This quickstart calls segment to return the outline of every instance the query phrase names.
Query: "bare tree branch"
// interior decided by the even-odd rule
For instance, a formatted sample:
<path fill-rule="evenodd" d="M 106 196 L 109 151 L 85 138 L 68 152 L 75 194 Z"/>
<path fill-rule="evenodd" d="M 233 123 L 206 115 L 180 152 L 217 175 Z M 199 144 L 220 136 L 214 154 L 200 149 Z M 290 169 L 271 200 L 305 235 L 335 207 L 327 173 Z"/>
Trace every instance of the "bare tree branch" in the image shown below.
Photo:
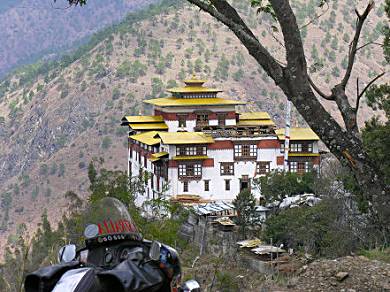
<path fill-rule="evenodd" d="M 308 78 L 308 79 L 311 86 L 314 90 L 316 92 L 323 98 L 327 100 L 334 100 L 334 97 L 331 95 L 327 95 L 325 94 L 318 88 L 310 77 L 309 75 Z"/>
<path fill-rule="evenodd" d="M 357 51 L 364 48 L 365 47 L 372 44 L 375 45 L 377 45 L 383 47 L 383 44 L 381 43 L 373 42 L 369 42 L 365 44 L 357 48 L 356 47 L 356 51 Z"/>
<path fill-rule="evenodd" d="M 357 97 L 355 110 L 356 112 L 358 111 L 361 97 L 362 97 L 367 89 L 380 78 L 385 75 L 385 72 L 382 72 L 382 73 L 378 75 L 370 81 L 360 93 L 359 92 L 359 88 L 357 83 Z M 357 81 L 358 83 L 358 78 Z"/>
<path fill-rule="evenodd" d="M 202 10 L 206 12 L 227 26 L 238 38 L 241 42 L 246 44 L 245 46 L 249 52 L 264 69 L 271 78 L 278 84 L 282 83 L 283 79 L 283 68 L 267 50 L 259 41 L 245 23 L 234 8 L 225 0 L 210 0 L 211 4 L 205 2 L 201 0 L 189 0 L 187 1 L 197 6 Z"/>
<path fill-rule="evenodd" d="M 302 29 L 308 26 L 318 19 L 322 17 L 329 9 L 329 5 L 326 1 L 325 3 L 327 7 L 326 10 L 321 13 L 322 14 L 315 15 L 315 17 L 313 18 L 308 22 L 300 27 L 298 28 L 301 29 Z"/>
<path fill-rule="evenodd" d="M 346 70 L 344 77 L 341 82 L 340 85 L 345 89 L 351 75 L 352 70 L 355 60 L 357 50 L 357 46 L 359 41 L 360 36 L 363 25 L 368 15 L 373 8 L 374 6 L 374 2 L 375 1 L 371 0 L 370 1 L 363 13 L 364 14 L 359 14 L 359 13 L 356 8 L 355 11 L 357 15 L 357 20 L 354 38 L 353 39 L 350 45 L 349 52 L 347 69 Z"/>

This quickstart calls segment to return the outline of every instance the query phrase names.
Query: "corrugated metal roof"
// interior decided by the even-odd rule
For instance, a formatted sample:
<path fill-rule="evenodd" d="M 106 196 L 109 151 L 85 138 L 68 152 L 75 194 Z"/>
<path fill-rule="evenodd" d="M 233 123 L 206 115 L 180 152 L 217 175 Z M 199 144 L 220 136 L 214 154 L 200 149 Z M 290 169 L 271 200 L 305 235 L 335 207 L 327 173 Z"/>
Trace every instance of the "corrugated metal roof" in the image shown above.
<path fill-rule="evenodd" d="M 208 156 L 175 156 L 174 155 L 173 160 L 203 160 L 208 158 Z"/>
<path fill-rule="evenodd" d="M 289 152 L 289 154 L 288 152 L 289 156 L 296 157 L 306 157 L 308 156 L 313 157 L 320 156 L 320 154 L 318 153 L 295 153 Z"/>
<path fill-rule="evenodd" d="M 273 126 L 276 124 L 271 120 L 240 120 L 237 124 L 237 126 Z"/>
<path fill-rule="evenodd" d="M 235 209 L 233 205 L 222 201 L 218 202 L 212 202 L 205 204 L 201 205 L 193 206 L 194 211 L 199 215 L 207 215 L 212 213 Z"/>
<path fill-rule="evenodd" d="M 242 120 L 271 120 L 271 118 L 267 112 L 245 112 L 243 113 L 239 113 L 239 119 Z"/>
<path fill-rule="evenodd" d="M 122 122 L 135 123 L 149 123 L 158 122 L 162 122 L 164 121 L 162 116 L 126 116 L 122 118 Z"/>
<path fill-rule="evenodd" d="M 161 139 L 164 144 L 203 144 L 214 143 L 214 139 L 212 137 L 201 132 L 159 132 L 158 135 Z"/>
<path fill-rule="evenodd" d="M 148 145 L 154 145 L 159 144 L 161 140 L 159 138 L 155 138 L 155 136 L 160 132 L 154 131 L 149 131 L 144 133 L 133 135 L 131 135 L 130 138 L 145 144 Z"/>
<path fill-rule="evenodd" d="M 319 140 L 319 138 L 314 132 L 311 128 L 291 128 L 290 131 L 290 140 Z M 285 136 L 284 135 L 285 129 L 283 128 L 284 129 L 279 129 L 275 130 L 275 132 L 280 140 L 285 140 Z"/>
<path fill-rule="evenodd" d="M 129 126 L 130 127 L 134 130 L 161 130 L 168 129 L 168 126 L 164 123 L 130 123 Z"/>
<path fill-rule="evenodd" d="M 168 106 L 176 106 L 180 107 L 185 106 L 190 106 L 223 105 L 236 105 L 245 104 L 245 102 L 238 101 L 234 100 L 230 100 L 221 98 L 180 98 L 169 97 L 165 98 L 161 98 L 146 100 L 143 102 L 148 103 L 157 106 L 163 106 L 161 107 Z"/>
<path fill-rule="evenodd" d="M 211 88 L 200 86 L 186 86 L 184 87 L 177 87 L 169 89 L 166 91 L 173 93 L 216 93 L 221 92 L 223 91 L 215 88 Z"/>
<path fill-rule="evenodd" d="M 150 158 L 148 159 L 153 162 L 160 160 L 163 156 L 169 155 L 168 154 L 170 153 L 166 152 L 160 152 L 152 154 Z"/>

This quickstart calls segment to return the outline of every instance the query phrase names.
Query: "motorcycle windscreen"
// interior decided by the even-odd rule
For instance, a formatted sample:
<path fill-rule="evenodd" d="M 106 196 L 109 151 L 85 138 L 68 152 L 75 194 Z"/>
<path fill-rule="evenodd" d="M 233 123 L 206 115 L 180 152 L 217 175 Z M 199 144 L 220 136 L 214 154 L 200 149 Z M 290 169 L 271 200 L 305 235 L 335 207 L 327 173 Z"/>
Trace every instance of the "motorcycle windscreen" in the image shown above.
<path fill-rule="evenodd" d="M 84 235 L 86 239 L 88 239 L 105 236 L 109 237 L 114 234 L 119 234 L 123 235 L 128 234 L 137 235 L 136 237 L 142 238 L 134 222 L 125 205 L 117 199 L 112 197 L 106 197 L 92 204 L 85 214 L 85 226 Z"/>

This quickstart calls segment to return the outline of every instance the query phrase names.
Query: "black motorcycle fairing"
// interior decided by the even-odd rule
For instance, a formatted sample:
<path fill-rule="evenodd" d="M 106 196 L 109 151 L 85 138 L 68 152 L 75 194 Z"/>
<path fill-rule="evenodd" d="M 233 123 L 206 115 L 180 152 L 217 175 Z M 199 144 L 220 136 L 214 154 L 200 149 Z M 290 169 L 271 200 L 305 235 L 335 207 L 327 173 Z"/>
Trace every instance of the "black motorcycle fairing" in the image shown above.
<path fill-rule="evenodd" d="M 148 254 L 148 246 L 141 242 L 122 242 L 115 244 L 98 246 L 88 251 L 88 257 L 87 262 L 92 265 L 106 269 L 112 268 L 124 261 L 128 259 L 132 253 L 137 253 L 137 256 L 132 256 L 131 259 L 137 259 L 141 262 L 147 258 Z"/>
<path fill-rule="evenodd" d="M 167 283 L 165 276 L 158 266 L 154 262 L 138 263 L 136 261 L 126 260 L 121 263 L 111 270 L 102 271 L 97 274 L 101 285 L 104 291 L 133 292 L 139 292 L 144 291 L 153 292 L 155 291 L 166 292 L 170 291 L 169 283 Z"/>
<path fill-rule="evenodd" d="M 42 292 L 51 291 L 54 287 L 63 274 L 69 270 L 74 269 L 80 267 L 80 263 L 77 261 L 71 261 L 73 262 L 64 263 L 41 268 L 36 271 L 31 273 L 26 276 L 25 283 L 25 292 Z"/>

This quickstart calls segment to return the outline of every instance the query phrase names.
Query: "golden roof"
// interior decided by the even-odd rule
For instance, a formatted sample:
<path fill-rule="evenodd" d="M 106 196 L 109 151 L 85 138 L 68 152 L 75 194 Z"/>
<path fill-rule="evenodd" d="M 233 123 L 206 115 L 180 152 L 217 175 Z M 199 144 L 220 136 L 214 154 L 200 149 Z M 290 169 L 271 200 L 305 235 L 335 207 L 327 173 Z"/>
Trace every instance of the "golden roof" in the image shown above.
<path fill-rule="evenodd" d="M 214 143 L 214 139 L 212 137 L 201 132 L 159 132 L 158 135 L 161 139 L 164 144 L 203 144 Z"/>
<path fill-rule="evenodd" d="M 157 106 L 180 106 L 195 106 L 216 105 L 236 105 L 245 104 L 245 102 L 238 101 L 234 100 L 230 100 L 221 98 L 180 98 L 168 97 L 166 98 L 161 98 L 146 100 L 143 102 L 148 103 Z"/>
<path fill-rule="evenodd" d="M 168 89 L 168 92 L 175 93 L 215 93 L 222 92 L 222 90 L 217 89 L 213 88 L 203 87 L 203 84 L 207 82 L 207 80 L 204 80 L 198 79 L 194 74 L 191 79 L 183 80 L 186 85 L 185 87 L 180 87 L 172 88 Z"/>
<path fill-rule="evenodd" d="M 311 128 L 291 128 L 290 131 L 290 140 L 320 140 L 320 139 L 314 132 Z M 284 135 L 285 129 L 283 128 L 275 130 L 276 135 L 277 135 L 279 140 L 285 140 L 285 136 Z"/>
<path fill-rule="evenodd" d="M 240 120 L 237 124 L 237 126 L 273 126 L 276 124 L 271 120 Z"/>
<path fill-rule="evenodd" d="M 222 90 L 200 86 L 195 86 L 193 83 L 192 85 L 183 87 L 177 87 L 168 89 L 167 91 L 173 93 L 215 93 L 222 92 Z"/>
<path fill-rule="evenodd" d="M 164 123 L 130 123 L 129 126 L 130 127 L 134 130 L 161 130 L 168 129 L 168 126 Z"/>
<path fill-rule="evenodd" d="M 145 144 L 151 146 L 151 145 L 155 145 L 160 143 L 160 139 L 154 137 L 160 132 L 154 131 L 147 131 L 149 132 L 140 133 L 142 134 L 131 135 L 130 138 Z"/>
<path fill-rule="evenodd" d="M 160 152 L 152 154 L 150 158 L 148 159 L 153 162 L 160 160 L 160 158 L 169 154 L 170 153 L 166 152 L 162 151 L 164 152 Z"/>
<path fill-rule="evenodd" d="M 122 118 L 122 122 L 135 123 L 143 123 L 158 122 L 162 122 L 164 121 L 162 116 L 126 116 Z"/>
<path fill-rule="evenodd" d="M 290 151 L 288 154 L 289 156 L 294 157 L 305 157 L 309 156 L 314 157 L 320 156 L 320 154 L 318 153 L 294 153 Z"/>
<path fill-rule="evenodd" d="M 204 155 L 201 155 L 197 156 L 175 156 L 174 155 L 173 160 L 201 160 L 208 159 L 209 157 Z"/>
<path fill-rule="evenodd" d="M 243 113 L 239 113 L 239 120 L 271 120 L 271 118 L 267 112 L 247 112 Z"/>

